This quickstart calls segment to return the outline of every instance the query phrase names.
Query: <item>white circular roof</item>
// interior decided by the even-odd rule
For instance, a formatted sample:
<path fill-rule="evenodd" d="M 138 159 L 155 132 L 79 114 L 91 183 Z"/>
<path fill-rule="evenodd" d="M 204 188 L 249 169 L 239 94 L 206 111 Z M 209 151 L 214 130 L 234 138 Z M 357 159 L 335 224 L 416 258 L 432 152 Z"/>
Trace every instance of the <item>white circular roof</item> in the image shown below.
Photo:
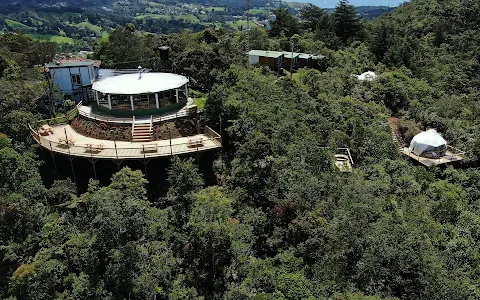
<path fill-rule="evenodd" d="M 447 143 L 439 133 L 433 129 L 429 129 L 429 130 L 419 133 L 411 140 L 417 143 L 421 143 L 427 145 L 435 147 L 438 147 L 447 144 Z"/>
<path fill-rule="evenodd" d="M 112 77 L 108 77 L 100 80 L 93 83 L 92 89 L 105 94 L 121 94 L 130 95 L 154 93 L 179 88 L 188 83 L 188 79 L 185 77 L 180 75 L 168 73 L 142 73 L 140 79 L 139 73 L 133 74 L 125 74 Z"/>
<path fill-rule="evenodd" d="M 420 155 L 428 149 L 436 148 L 442 146 L 446 146 L 447 143 L 439 133 L 433 129 L 428 130 L 418 134 L 413 138 L 408 149 L 417 155 Z"/>

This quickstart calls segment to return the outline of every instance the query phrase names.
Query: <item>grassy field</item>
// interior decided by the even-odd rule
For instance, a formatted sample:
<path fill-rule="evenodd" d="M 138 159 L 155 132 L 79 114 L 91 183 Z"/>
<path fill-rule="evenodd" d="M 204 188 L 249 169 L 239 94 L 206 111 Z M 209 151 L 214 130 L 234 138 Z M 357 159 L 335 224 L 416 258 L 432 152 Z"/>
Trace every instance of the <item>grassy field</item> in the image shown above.
<path fill-rule="evenodd" d="M 224 7 L 206 7 L 205 10 L 210 11 L 224 11 L 227 9 Z"/>
<path fill-rule="evenodd" d="M 222 28 L 222 24 L 219 22 L 201 22 L 201 24 L 211 28 L 220 29 Z"/>
<path fill-rule="evenodd" d="M 271 13 L 270 9 L 250 9 L 249 12 L 252 15 L 270 15 Z"/>
<path fill-rule="evenodd" d="M 200 110 L 204 108 L 206 101 L 206 97 L 205 93 L 191 89 L 190 90 L 190 96 L 191 96 L 193 100 L 195 105 L 197 105 L 197 108 Z"/>
<path fill-rule="evenodd" d="M 245 29 L 247 26 L 247 21 L 245 20 L 240 20 L 236 21 L 230 21 L 226 23 L 231 26 L 237 30 Z M 249 22 L 251 28 L 255 27 L 258 27 L 258 25 L 252 21 Z"/>
<path fill-rule="evenodd" d="M 195 104 L 196 105 L 197 105 L 198 110 L 200 110 L 204 109 L 206 101 L 206 98 L 204 97 L 200 97 L 202 98 L 195 98 L 193 99 Z"/>
<path fill-rule="evenodd" d="M 75 41 L 71 38 L 61 36 L 51 35 L 31 34 L 26 34 L 26 36 L 28 36 L 36 40 L 47 41 L 59 43 L 73 44 L 74 42 Z"/>
<path fill-rule="evenodd" d="M 26 30 L 31 28 L 19 22 L 13 20 L 7 19 L 5 19 L 6 24 L 16 30 Z"/>
<path fill-rule="evenodd" d="M 170 17 L 169 15 L 153 14 L 143 14 L 145 15 L 140 15 L 135 17 L 135 19 L 139 20 L 147 18 L 164 19 L 170 19 Z"/>
<path fill-rule="evenodd" d="M 165 19 L 168 20 L 172 17 L 169 15 L 153 14 L 143 14 L 145 15 L 140 15 L 135 17 L 135 19 L 139 20 L 143 19 L 148 18 Z M 177 20 L 182 19 L 187 22 L 200 22 L 200 20 L 195 16 L 191 14 L 186 14 L 188 15 L 178 15 L 172 16 Z"/>
<path fill-rule="evenodd" d="M 95 32 L 98 34 L 101 34 L 103 30 L 102 29 L 100 26 L 95 25 L 88 22 L 81 22 L 83 23 L 74 24 L 72 25 L 81 28 L 86 28 Z"/>
<path fill-rule="evenodd" d="M 39 17 L 50 20 L 57 20 L 59 19 L 65 22 L 68 22 L 71 16 L 72 17 L 79 17 L 83 16 L 79 13 L 67 12 L 62 13 L 54 12 L 47 12 L 41 11 L 36 13 Z"/>

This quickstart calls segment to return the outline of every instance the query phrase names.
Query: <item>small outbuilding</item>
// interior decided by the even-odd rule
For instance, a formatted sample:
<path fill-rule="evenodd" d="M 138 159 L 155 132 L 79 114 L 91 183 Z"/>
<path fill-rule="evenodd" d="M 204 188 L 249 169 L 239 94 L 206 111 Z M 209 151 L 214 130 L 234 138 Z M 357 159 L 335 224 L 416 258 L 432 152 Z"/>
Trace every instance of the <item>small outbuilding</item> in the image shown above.
<path fill-rule="evenodd" d="M 49 73 L 54 83 L 58 85 L 59 89 L 77 103 L 81 101 L 88 104 L 93 82 L 97 78 L 101 61 L 97 61 L 77 58 L 78 59 L 61 59 L 46 65 L 46 69 Z"/>
<path fill-rule="evenodd" d="M 426 166 L 445 164 L 460 161 L 464 159 L 466 154 L 465 152 L 448 145 L 444 138 L 434 129 L 430 129 L 416 135 L 412 140 L 409 146 L 401 149 L 402 153 Z"/>
<path fill-rule="evenodd" d="M 271 70 L 275 70 L 283 68 L 284 58 L 284 52 L 274 51 L 254 50 L 248 51 L 249 61 L 250 65 L 256 65 L 256 64 L 269 67 Z"/>
<path fill-rule="evenodd" d="M 430 129 L 420 133 L 415 136 L 410 143 L 409 150 L 418 156 L 426 157 L 431 158 L 438 158 L 444 156 L 446 152 L 447 143 L 441 135 L 434 129 Z"/>

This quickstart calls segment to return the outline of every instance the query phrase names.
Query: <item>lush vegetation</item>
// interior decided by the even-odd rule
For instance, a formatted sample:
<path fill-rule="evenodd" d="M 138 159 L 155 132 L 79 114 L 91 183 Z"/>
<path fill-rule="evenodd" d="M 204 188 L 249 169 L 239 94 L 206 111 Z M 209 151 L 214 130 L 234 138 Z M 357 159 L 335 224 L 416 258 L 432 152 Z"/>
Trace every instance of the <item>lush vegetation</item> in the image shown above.
<path fill-rule="evenodd" d="M 367 300 L 386 299 L 480 299 L 479 277 L 480 253 L 480 139 L 479 64 L 480 42 L 480 2 L 471 0 L 415 0 L 373 21 L 358 18 L 350 5 L 342 1 L 332 15 L 314 6 L 302 11 L 302 23 L 282 9 L 274 10 L 277 17 L 269 33 L 260 28 L 234 33 L 211 29 L 193 33 L 154 35 L 136 31 L 132 24 L 96 42 L 94 57 L 102 59 L 107 67 L 134 68 L 139 65 L 156 70 L 173 70 L 191 77 L 195 98 L 205 100 L 204 122 L 223 132 L 224 152 L 212 165 L 219 184 L 208 187 L 193 160 L 173 158 L 168 171 L 168 192 L 147 197 L 147 181 L 141 172 L 126 168 L 113 175 L 106 187 L 93 180 L 84 194 L 68 179 L 58 180 L 51 186 L 44 186 L 38 168 L 41 162 L 36 156 L 25 126 L 27 121 L 54 115 L 57 94 L 35 66 L 50 60 L 55 50 L 51 43 L 36 42 L 22 35 L 0 35 L 0 111 L 0 227 L 0 298 L 19 299 L 345 299 Z M 387 121 L 388 116 L 399 118 L 399 132 L 406 141 L 415 133 L 428 127 L 438 128 L 453 145 L 468 151 L 469 160 L 456 166 L 425 168 L 401 156 Z M 297 51 L 326 55 L 325 70 L 301 69 L 292 80 L 263 68 L 248 68 L 245 54 L 249 48 L 288 50 L 293 40 Z M 350 147 L 356 165 L 352 174 L 342 174 L 332 166 L 336 147 Z M 351 75 L 370 70 L 379 73 L 377 81 L 361 82 Z M 161 62 L 155 50 L 160 45 L 171 46 L 171 61 Z"/>

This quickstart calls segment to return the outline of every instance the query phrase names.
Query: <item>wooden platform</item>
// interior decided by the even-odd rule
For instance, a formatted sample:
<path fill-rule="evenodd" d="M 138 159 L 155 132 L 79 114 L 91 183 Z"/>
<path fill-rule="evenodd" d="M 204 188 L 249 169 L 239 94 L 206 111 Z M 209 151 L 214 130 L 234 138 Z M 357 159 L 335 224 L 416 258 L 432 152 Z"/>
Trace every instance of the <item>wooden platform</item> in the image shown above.
<path fill-rule="evenodd" d="M 459 161 L 465 159 L 464 155 L 465 153 L 463 152 L 459 153 L 455 153 L 451 151 L 447 150 L 445 156 L 438 158 L 427 158 L 415 155 L 414 153 L 410 151 L 408 147 L 401 148 L 401 152 L 406 155 L 424 165 L 429 167 L 431 166 L 451 163 Z"/>
<path fill-rule="evenodd" d="M 200 152 L 220 148 L 221 146 L 221 139 L 219 135 L 211 129 L 207 127 L 205 129 L 205 134 L 199 134 L 194 136 L 184 137 L 169 140 L 165 140 L 146 142 L 136 142 L 136 143 L 121 141 L 101 140 L 92 138 L 79 134 L 68 125 L 51 126 L 53 133 L 46 136 L 39 135 L 36 131 L 30 128 L 33 138 L 43 147 L 54 152 L 74 156 L 101 159 L 140 159 L 160 157 L 182 154 Z M 189 147 L 189 139 L 202 139 L 202 144 L 197 144 L 196 147 Z M 67 135 L 69 143 L 64 143 Z"/>

